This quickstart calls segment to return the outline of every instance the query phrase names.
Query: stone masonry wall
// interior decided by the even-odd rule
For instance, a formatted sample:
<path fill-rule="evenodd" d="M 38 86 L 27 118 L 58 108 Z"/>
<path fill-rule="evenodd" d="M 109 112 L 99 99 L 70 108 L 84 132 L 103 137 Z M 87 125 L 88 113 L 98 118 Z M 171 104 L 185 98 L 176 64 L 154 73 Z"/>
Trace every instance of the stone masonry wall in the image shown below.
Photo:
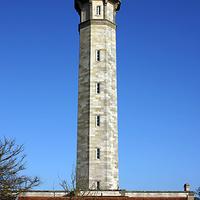
<path fill-rule="evenodd" d="M 78 133 L 77 140 L 78 138 L 77 145 L 77 171 L 76 173 L 77 183 L 79 183 L 78 187 L 84 189 L 88 189 L 89 187 L 89 129 L 90 101 L 90 59 L 89 61 L 90 55 L 90 28 L 89 26 L 85 28 L 80 30 L 80 55 L 79 76 L 79 84 L 78 105 Z"/>
<path fill-rule="evenodd" d="M 118 142 L 117 119 L 117 97 L 116 74 L 116 38 L 115 29 L 112 28 L 106 25 L 91 25 L 91 53 L 90 96 L 90 145 L 90 167 L 89 171 L 90 177 L 90 186 L 92 186 L 96 181 L 100 181 L 101 189 L 118 189 Z M 101 49 L 101 61 L 99 62 L 95 60 L 95 53 L 97 49 Z M 96 94 L 95 86 L 97 82 L 100 82 L 101 86 L 101 94 Z M 101 153 L 101 160 L 96 159 L 96 149 L 100 147 Z M 96 115 L 100 115 L 101 123 L 100 127 L 96 127 Z"/>
<path fill-rule="evenodd" d="M 84 19 L 81 19 L 80 34 L 80 55 L 79 78 L 78 112 L 78 129 L 77 164 L 77 186 L 82 189 L 97 189 L 97 182 L 100 182 L 100 190 L 117 190 L 119 185 L 118 176 L 118 138 L 117 115 L 117 94 L 116 71 L 116 27 L 113 22 L 115 13 L 114 5 L 108 2 L 107 5 L 103 4 L 103 0 L 93 0 L 91 5 L 87 4 L 88 3 L 82 5 L 81 15 Z M 100 16 L 97 16 L 95 11 L 97 6 L 101 6 L 102 11 Z M 100 61 L 96 61 L 96 51 L 100 49 Z M 96 89 L 96 83 L 100 83 L 100 94 L 97 94 Z M 96 126 L 96 117 L 100 115 L 100 126 Z M 100 159 L 97 159 L 97 149 L 100 149 Z M 86 16 L 91 16 L 91 18 L 85 21 L 85 17 Z M 89 14 L 83 12 L 93 12 Z"/>

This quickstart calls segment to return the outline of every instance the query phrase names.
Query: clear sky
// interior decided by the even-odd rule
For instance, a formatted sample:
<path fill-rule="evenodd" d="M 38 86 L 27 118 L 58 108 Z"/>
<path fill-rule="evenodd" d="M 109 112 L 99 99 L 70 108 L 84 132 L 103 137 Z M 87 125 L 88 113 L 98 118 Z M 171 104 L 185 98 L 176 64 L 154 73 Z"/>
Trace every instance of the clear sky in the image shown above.
<path fill-rule="evenodd" d="M 118 96 L 119 118 L 119 146 L 120 188 L 135 190 L 182 190 L 184 183 L 189 182 L 195 190 L 200 184 L 200 0 L 123 0 L 121 10 L 118 14 L 117 46 L 118 64 Z M 25 144 L 25 151 L 27 155 L 27 174 L 40 176 L 43 183 L 38 189 L 58 189 L 59 179 L 70 176 L 72 169 L 76 162 L 77 102 L 79 39 L 78 28 L 79 18 L 73 7 L 73 0 L 0 0 L 0 136 L 15 138 L 18 144 Z"/>

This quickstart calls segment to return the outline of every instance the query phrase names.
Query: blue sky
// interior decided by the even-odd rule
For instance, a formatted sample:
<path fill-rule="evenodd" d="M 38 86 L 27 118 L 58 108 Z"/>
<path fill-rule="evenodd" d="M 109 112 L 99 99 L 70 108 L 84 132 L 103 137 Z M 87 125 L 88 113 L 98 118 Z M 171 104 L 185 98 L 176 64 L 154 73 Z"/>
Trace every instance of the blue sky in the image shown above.
<path fill-rule="evenodd" d="M 119 131 L 120 188 L 135 190 L 182 190 L 184 183 L 189 182 L 194 190 L 200 185 L 200 84 L 200 0 L 129 0 L 122 2 L 121 10 L 118 14 L 117 46 L 118 64 L 118 87 Z M 40 176 L 43 183 L 38 189 L 58 189 L 59 178 L 69 178 L 72 169 L 76 162 L 77 102 L 79 38 L 78 29 L 79 18 L 74 9 L 72 0 L 0 0 L 0 136 L 15 138 L 18 144 L 24 144 L 27 157 L 27 174 Z"/>

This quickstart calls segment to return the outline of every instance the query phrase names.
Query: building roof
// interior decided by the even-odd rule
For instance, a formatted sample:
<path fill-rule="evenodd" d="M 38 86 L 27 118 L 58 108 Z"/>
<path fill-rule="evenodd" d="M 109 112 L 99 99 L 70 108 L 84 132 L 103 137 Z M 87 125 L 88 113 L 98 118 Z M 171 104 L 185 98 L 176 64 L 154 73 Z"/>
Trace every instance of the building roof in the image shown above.
<path fill-rule="evenodd" d="M 93 196 L 95 197 L 83 197 L 77 198 L 76 196 L 76 199 L 89 200 L 185 200 L 188 198 L 184 197 L 121 197 L 123 196 L 119 197 L 113 197 L 115 196 L 111 197 L 112 196 L 108 197 L 106 197 L 102 196 L 104 197 L 98 196 L 100 197 Z M 70 197 L 19 197 L 18 200 L 70 200 Z"/>
<path fill-rule="evenodd" d="M 190 191 L 132 191 L 120 190 L 118 191 L 89 191 L 92 193 L 88 193 L 87 196 L 73 197 L 68 196 L 66 195 L 70 195 L 63 191 L 30 191 L 23 193 L 19 196 L 17 200 L 80 200 L 131 200 L 194 200 L 194 192 Z"/>

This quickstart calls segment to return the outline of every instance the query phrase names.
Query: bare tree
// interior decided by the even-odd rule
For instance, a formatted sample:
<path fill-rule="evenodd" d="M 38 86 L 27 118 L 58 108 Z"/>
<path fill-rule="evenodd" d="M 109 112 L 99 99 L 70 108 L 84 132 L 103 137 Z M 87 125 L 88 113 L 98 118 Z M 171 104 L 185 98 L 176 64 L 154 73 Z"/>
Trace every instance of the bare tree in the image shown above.
<path fill-rule="evenodd" d="M 67 197 L 69 197 L 71 199 L 80 199 L 89 196 L 93 196 L 93 199 L 95 199 L 95 196 L 97 191 L 93 190 L 86 190 L 82 189 L 85 188 L 84 185 L 85 184 L 84 177 L 82 180 L 77 180 L 75 170 L 73 170 L 71 174 L 70 180 L 62 180 L 60 183 L 60 185 L 65 192 Z M 79 186 L 78 188 L 76 182 L 78 181 L 79 182 Z M 95 188 L 95 182 L 94 185 L 93 184 L 92 188 Z"/>
<path fill-rule="evenodd" d="M 22 192 L 26 192 L 34 187 L 39 185 L 40 181 L 38 177 L 31 177 L 27 176 L 22 173 L 25 169 L 25 160 L 24 147 L 23 145 L 17 145 L 15 141 L 15 140 L 3 138 L 4 139 L 0 139 L 0 194 L 1 200 L 10 200 L 15 199 L 18 194 Z"/>
<path fill-rule="evenodd" d="M 200 186 L 196 191 L 196 199 L 200 200 Z"/>

